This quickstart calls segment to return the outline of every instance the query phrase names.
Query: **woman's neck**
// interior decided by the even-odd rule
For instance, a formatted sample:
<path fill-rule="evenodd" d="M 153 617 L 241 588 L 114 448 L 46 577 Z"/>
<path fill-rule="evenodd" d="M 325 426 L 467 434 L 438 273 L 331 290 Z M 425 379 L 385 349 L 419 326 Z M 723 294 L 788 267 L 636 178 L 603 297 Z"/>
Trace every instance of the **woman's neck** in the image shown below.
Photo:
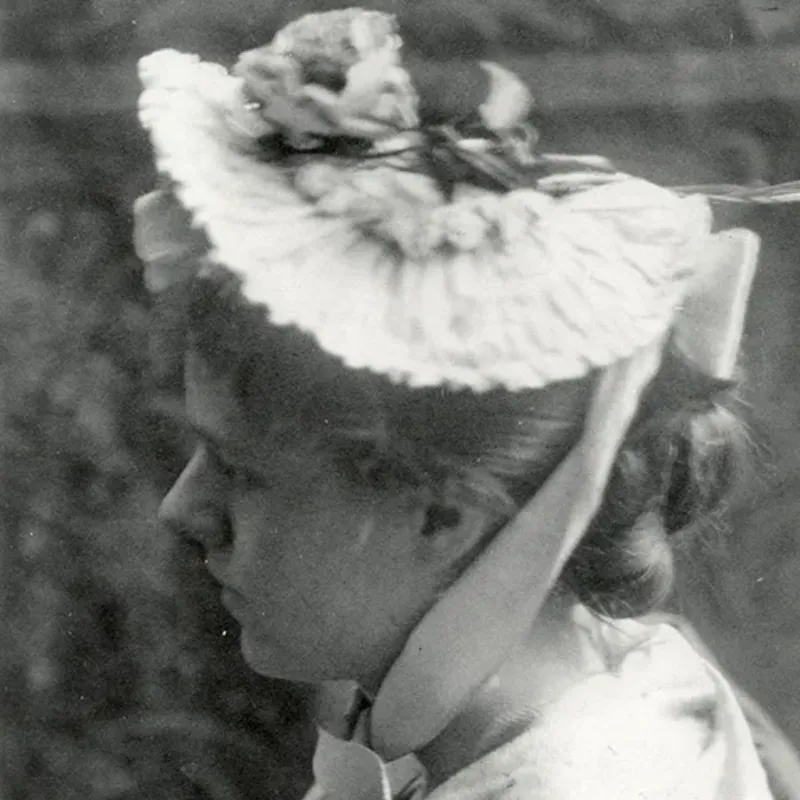
<path fill-rule="evenodd" d="M 503 744 L 510 741 L 535 723 L 543 708 L 576 684 L 593 674 L 605 671 L 605 662 L 592 642 L 585 625 L 577 620 L 587 614 L 573 599 L 557 595 L 549 600 L 532 627 L 527 641 L 510 656 L 498 672 L 475 693 L 470 702 L 434 740 L 416 753 L 428 772 L 432 786 L 437 786 L 457 772 Z"/>

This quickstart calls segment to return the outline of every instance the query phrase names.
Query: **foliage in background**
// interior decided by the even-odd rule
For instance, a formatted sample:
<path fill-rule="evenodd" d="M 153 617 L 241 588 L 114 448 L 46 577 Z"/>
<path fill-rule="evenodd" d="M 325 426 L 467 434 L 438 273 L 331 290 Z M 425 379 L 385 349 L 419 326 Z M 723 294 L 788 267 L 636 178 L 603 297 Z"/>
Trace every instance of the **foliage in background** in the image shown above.
<path fill-rule="evenodd" d="M 415 50 L 434 57 L 482 57 L 499 52 L 542 52 L 555 49 L 595 50 L 615 48 L 646 51 L 667 50 L 680 46 L 719 48 L 752 42 L 773 30 L 776 16 L 784 35 L 800 27 L 800 16 L 778 2 L 770 3 L 767 15 L 761 2 L 729 0 L 511 0 L 365 0 L 355 5 L 396 12 L 407 38 Z M 8 57 L 47 59 L 64 58 L 102 62 L 150 46 L 197 46 L 205 55 L 232 53 L 264 43 L 279 26 L 303 13 L 350 5 L 342 0 L 169 0 L 64 0 L 46 5 L 42 0 L 14 0 L 5 29 L 5 49 Z M 774 23 L 770 26 L 761 20 L 766 16 Z"/>
<path fill-rule="evenodd" d="M 194 552 L 159 527 L 155 519 L 159 499 L 180 469 L 190 445 L 171 411 L 179 401 L 179 375 L 168 372 L 149 342 L 159 322 L 150 308 L 130 246 L 129 184 L 133 173 L 147 179 L 146 152 L 113 121 L 83 120 L 72 128 L 42 120 L 5 120 L 2 131 L 16 146 L 2 158 L 14 161 L 15 184 L 5 188 L 0 225 L 0 476 L 0 588 L 3 647 L 0 653 L 0 792 L 5 800 L 147 798 L 238 800 L 297 796 L 305 780 L 311 744 L 304 690 L 255 677 L 240 661 L 235 626 L 219 607 L 216 590 Z"/>

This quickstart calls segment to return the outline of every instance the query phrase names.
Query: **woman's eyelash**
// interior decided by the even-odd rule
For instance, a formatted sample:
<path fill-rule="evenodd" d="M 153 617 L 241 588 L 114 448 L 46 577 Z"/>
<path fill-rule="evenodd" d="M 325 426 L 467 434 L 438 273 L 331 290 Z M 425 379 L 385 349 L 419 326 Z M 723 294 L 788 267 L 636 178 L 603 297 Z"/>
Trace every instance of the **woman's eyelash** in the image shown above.
<path fill-rule="evenodd" d="M 214 464 L 228 479 L 245 488 L 254 488 L 263 487 L 265 482 L 261 475 L 253 470 L 234 464 L 227 460 L 217 447 L 212 442 L 204 441 L 203 443 L 210 458 Z"/>
<path fill-rule="evenodd" d="M 234 471 L 234 467 L 224 458 L 219 450 L 214 443 L 200 436 L 197 445 L 203 449 L 208 459 L 215 468 L 227 476 L 231 475 Z"/>

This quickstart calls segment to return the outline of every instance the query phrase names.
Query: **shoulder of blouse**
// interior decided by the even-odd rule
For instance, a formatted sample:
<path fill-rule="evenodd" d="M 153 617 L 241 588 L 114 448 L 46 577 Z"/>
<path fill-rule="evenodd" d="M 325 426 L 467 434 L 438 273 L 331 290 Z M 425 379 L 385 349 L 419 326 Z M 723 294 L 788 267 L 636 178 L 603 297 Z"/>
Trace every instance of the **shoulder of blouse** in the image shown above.
<path fill-rule="evenodd" d="M 601 636 L 609 670 L 581 682 L 545 708 L 535 724 L 511 742 L 462 771 L 433 792 L 428 800 L 490 800 L 641 800 L 718 800 L 769 800 L 771 796 L 748 726 L 729 684 L 716 668 L 703 659 L 677 630 L 668 625 L 650 626 L 635 622 L 598 622 L 595 632 Z"/>

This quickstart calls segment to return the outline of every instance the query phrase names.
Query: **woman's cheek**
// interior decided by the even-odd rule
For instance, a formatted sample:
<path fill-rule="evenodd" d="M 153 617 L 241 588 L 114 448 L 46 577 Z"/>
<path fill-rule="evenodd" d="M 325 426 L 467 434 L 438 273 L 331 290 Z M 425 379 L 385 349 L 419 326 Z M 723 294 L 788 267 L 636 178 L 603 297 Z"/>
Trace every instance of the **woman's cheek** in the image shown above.
<path fill-rule="evenodd" d="M 231 518 L 233 541 L 230 569 L 239 576 L 233 580 L 246 579 L 251 583 L 257 576 L 269 574 L 269 565 L 277 559 L 276 549 L 281 544 L 280 527 L 272 517 L 266 513 L 267 502 L 251 493 L 232 503 Z"/>

